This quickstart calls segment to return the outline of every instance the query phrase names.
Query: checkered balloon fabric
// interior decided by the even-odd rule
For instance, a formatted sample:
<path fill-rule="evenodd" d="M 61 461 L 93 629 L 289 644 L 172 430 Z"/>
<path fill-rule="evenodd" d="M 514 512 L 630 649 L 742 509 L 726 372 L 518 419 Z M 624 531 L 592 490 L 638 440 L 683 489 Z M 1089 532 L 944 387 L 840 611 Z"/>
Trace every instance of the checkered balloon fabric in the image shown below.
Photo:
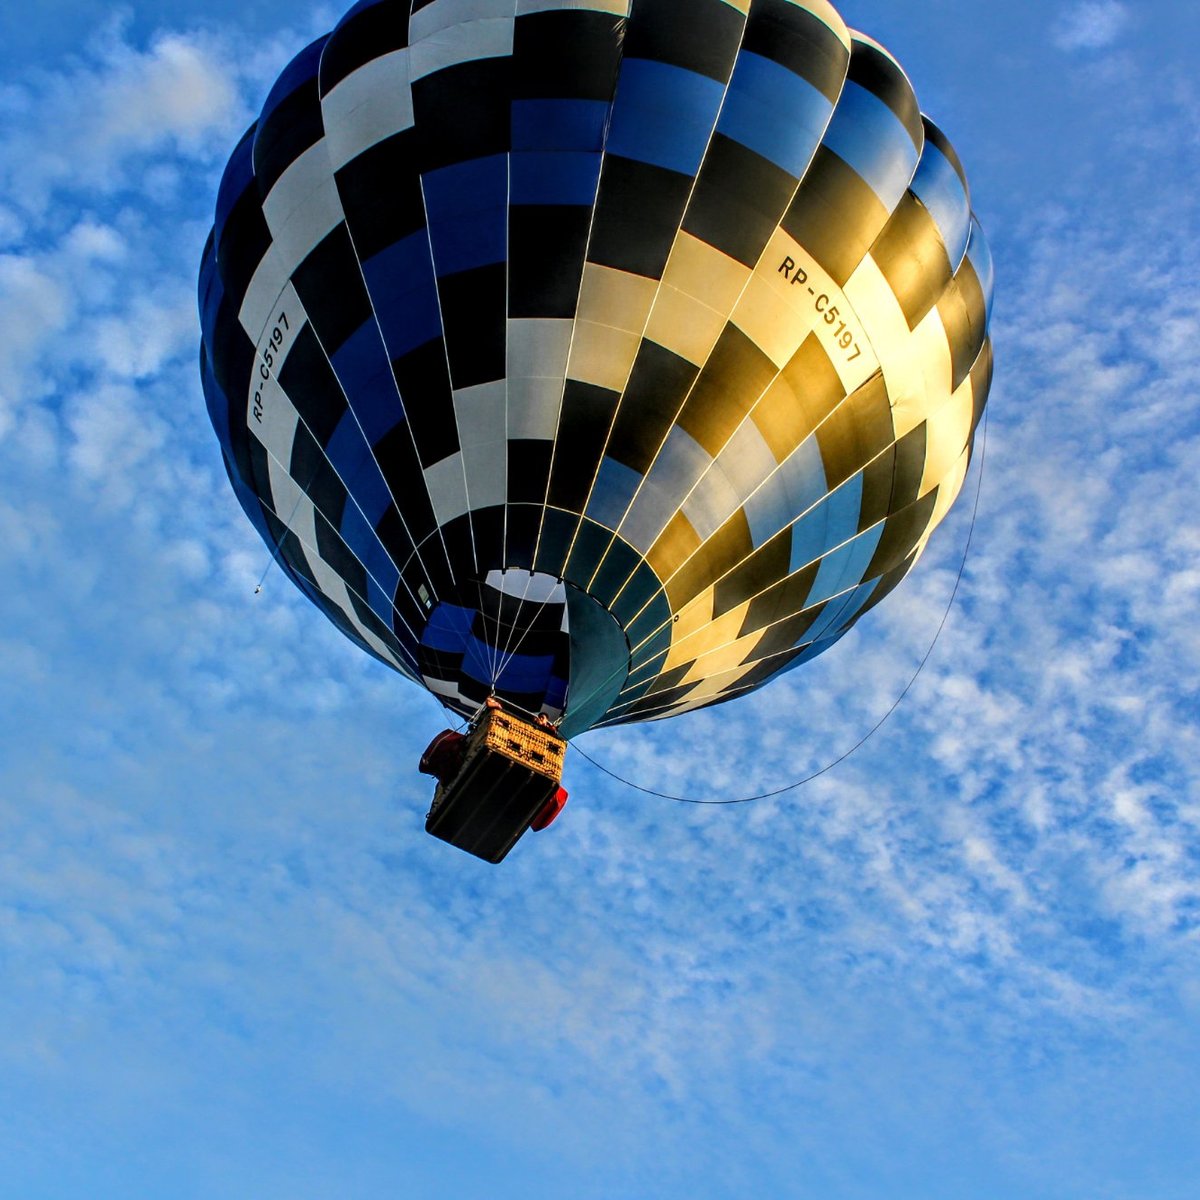
<path fill-rule="evenodd" d="M 350 639 L 466 714 L 491 693 L 564 721 L 564 730 L 667 716 L 741 695 L 826 649 L 906 575 L 962 488 L 990 381 L 992 264 L 957 153 L 921 110 L 905 72 L 879 44 L 849 29 L 824 0 L 364 0 L 285 69 L 227 165 L 200 274 L 201 370 L 209 410 L 236 495 L 290 578 Z"/>

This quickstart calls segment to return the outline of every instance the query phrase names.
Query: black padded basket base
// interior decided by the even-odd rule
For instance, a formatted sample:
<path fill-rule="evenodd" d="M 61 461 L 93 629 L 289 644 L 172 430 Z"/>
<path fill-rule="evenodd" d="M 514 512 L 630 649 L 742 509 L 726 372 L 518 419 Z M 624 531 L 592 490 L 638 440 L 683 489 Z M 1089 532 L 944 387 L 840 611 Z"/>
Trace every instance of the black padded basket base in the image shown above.
<path fill-rule="evenodd" d="M 480 746 L 467 760 L 457 777 L 446 787 L 439 788 L 426 822 L 426 832 L 490 863 L 496 864 L 502 861 L 545 805 L 556 793 L 558 785 L 555 781 L 516 762 L 505 755 Z"/>

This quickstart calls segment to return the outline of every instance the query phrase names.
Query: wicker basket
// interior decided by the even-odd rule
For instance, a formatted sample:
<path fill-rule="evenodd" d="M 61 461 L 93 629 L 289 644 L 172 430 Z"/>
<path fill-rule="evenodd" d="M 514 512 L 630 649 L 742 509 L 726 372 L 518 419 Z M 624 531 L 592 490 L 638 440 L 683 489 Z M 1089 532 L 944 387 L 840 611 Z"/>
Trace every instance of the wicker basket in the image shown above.
<path fill-rule="evenodd" d="M 558 783 L 562 776 L 566 743 L 553 731 L 541 728 L 503 710 L 489 709 L 479 724 L 482 747 L 498 753 Z"/>

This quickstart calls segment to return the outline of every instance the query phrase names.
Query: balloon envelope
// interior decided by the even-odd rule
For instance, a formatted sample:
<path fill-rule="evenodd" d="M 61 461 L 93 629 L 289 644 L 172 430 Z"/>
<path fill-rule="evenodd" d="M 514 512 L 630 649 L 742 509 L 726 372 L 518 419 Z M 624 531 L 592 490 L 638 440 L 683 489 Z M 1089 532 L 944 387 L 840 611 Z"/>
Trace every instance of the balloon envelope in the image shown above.
<path fill-rule="evenodd" d="M 990 380 L 991 261 L 957 154 L 919 108 L 907 76 L 881 46 L 847 28 L 826 0 L 437 0 L 361 2 L 285 69 L 227 167 L 200 276 L 203 387 L 234 490 L 285 572 L 354 642 L 466 714 L 493 692 L 530 711 L 564 716 L 564 731 L 669 715 L 741 695 L 826 649 L 906 575 L 962 487 Z"/>

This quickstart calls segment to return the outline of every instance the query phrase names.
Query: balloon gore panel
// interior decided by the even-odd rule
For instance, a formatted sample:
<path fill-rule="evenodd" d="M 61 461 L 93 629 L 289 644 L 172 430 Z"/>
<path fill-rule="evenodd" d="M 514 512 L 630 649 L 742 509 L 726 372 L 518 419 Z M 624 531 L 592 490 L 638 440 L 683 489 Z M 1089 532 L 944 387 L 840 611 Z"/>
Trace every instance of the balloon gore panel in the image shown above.
<path fill-rule="evenodd" d="M 872 39 L 848 30 L 826 0 L 565 0 L 363 1 L 285 69 L 226 169 L 200 276 L 202 386 L 235 494 L 290 578 L 356 644 L 467 715 L 491 695 L 562 721 L 564 730 L 667 716 L 745 694 L 827 648 L 907 574 L 962 487 L 991 378 L 992 263 L 957 153 L 920 109 L 904 70 Z"/>

